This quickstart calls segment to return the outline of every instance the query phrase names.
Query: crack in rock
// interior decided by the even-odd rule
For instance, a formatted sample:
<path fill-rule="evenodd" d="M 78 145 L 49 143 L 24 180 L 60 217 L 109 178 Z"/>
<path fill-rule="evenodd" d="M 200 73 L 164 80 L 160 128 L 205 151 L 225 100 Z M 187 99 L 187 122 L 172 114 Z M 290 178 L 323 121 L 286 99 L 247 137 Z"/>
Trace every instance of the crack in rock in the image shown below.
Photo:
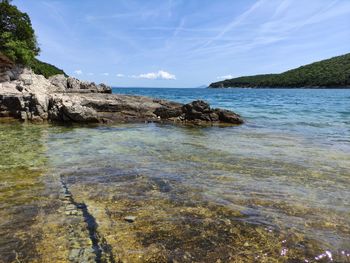
<path fill-rule="evenodd" d="M 89 211 L 85 203 L 77 203 L 70 192 L 67 184 L 61 176 L 62 191 L 61 189 L 60 198 L 65 204 L 65 214 L 68 218 L 70 227 L 69 232 L 69 247 L 70 245 L 69 260 L 72 262 L 85 262 L 108 263 L 115 263 L 115 262 L 111 247 L 107 242 L 105 238 L 98 233 L 98 225 L 95 219 Z M 82 218 L 84 223 L 86 224 L 82 224 Z M 88 231 L 88 235 L 86 234 L 86 230 Z"/>

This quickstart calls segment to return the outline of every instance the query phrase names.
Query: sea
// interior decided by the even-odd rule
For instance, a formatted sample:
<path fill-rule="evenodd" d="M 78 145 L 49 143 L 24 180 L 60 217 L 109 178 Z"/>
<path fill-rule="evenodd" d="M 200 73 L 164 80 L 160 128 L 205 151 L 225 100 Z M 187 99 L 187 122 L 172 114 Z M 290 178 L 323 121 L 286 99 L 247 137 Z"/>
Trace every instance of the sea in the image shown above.
<path fill-rule="evenodd" d="M 89 126 L 71 125 L 0 123 L 0 262 L 41 262 L 67 262 L 67 257 L 76 260 L 89 250 L 98 262 L 174 262 L 350 262 L 350 89 L 267 89 L 113 88 L 113 93 L 145 96 L 187 103 L 199 99 L 209 102 L 211 106 L 231 110 L 241 115 L 245 121 L 244 125 L 225 127 L 198 127 L 167 124 L 145 123 Z M 76 210 L 68 210 L 65 195 L 72 199 L 69 204 L 76 205 Z"/>

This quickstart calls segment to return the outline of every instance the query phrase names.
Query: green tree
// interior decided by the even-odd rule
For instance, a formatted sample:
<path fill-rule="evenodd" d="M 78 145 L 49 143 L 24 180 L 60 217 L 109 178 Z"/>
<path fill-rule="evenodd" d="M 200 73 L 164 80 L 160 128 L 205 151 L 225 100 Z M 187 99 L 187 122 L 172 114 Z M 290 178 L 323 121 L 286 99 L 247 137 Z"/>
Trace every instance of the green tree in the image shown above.
<path fill-rule="evenodd" d="M 20 63 L 25 65 L 29 65 L 33 60 L 36 55 L 38 55 L 40 50 L 38 46 L 34 30 L 32 27 L 31 21 L 27 13 L 20 12 L 16 6 L 12 5 L 10 0 L 0 0 L 0 52 L 4 53 L 7 56 L 16 63 Z"/>

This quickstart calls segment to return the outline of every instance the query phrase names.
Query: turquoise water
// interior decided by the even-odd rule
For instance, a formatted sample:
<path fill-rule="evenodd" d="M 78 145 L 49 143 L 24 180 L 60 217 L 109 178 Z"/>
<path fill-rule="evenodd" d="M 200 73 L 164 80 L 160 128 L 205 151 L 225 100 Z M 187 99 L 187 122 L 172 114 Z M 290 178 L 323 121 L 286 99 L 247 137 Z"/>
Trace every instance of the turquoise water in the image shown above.
<path fill-rule="evenodd" d="M 204 99 L 214 106 L 230 109 L 242 115 L 247 122 L 242 126 L 198 128 L 155 124 L 126 124 L 107 126 L 64 126 L 9 123 L 0 124 L 0 201 L 0 262 L 11 262 L 17 259 L 27 262 L 66 262 L 78 247 L 90 245 L 89 232 L 81 224 L 92 219 L 98 226 L 94 228 L 103 254 L 113 255 L 115 262 L 213 262 L 280 262 L 350 262 L 350 90 L 256 90 L 252 89 L 218 90 L 196 89 L 114 89 L 115 93 L 142 95 L 165 98 L 185 103 L 197 99 Z M 76 203 L 85 205 L 84 219 L 65 214 L 65 201 L 60 199 L 63 188 L 68 188 Z M 124 216 L 136 216 L 135 223 L 125 222 Z"/>
<path fill-rule="evenodd" d="M 350 90 L 342 89 L 321 89 L 317 90 L 309 89 L 190 89 L 163 89 L 141 88 L 114 88 L 113 93 L 141 95 L 153 97 L 158 97 L 183 103 L 187 103 L 198 99 L 202 99 L 208 102 L 214 107 L 220 107 L 232 110 L 242 115 L 246 121 L 246 127 L 256 129 L 284 132 L 291 134 L 301 134 L 309 139 L 328 142 L 335 145 L 339 144 L 343 146 L 343 142 L 349 146 L 350 140 Z"/>

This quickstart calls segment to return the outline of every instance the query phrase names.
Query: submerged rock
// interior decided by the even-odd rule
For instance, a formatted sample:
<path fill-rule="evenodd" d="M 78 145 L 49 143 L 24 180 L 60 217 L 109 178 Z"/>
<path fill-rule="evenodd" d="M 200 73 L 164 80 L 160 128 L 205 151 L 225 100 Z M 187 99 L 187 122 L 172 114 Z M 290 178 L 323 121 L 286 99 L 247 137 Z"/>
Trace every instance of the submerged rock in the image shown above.
<path fill-rule="evenodd" d="M 130 223 L 132 223 L 136 220 L 136 216 L 127 216 L 123 218 L 125 219 L 124 220 Z"/>
<path fill-rule="evenodd" d="M 233 112 L 227 110 L 213 109 L 205 101 L 195 101 L 185 105 L 171 101 L 155 99 L 139 96 L 122 95 L 112 94 L 111 88 L 103 84 L 96 85 L 92 82 L 81 81 L 75 78 L 62 75 L 56 75 L 47 79 L 43 76 L 34 74 L 30 69 L 14 66 L 11 68 L 0 68 L 0 117 L 10 117 L 20 119 L 24 121 L 47 121 L 91 123 L 130 122 L 169 122 L 202 124 L 203 123 L 219 123 L 240 124 L 244 122 L 241 117 Z"/>

